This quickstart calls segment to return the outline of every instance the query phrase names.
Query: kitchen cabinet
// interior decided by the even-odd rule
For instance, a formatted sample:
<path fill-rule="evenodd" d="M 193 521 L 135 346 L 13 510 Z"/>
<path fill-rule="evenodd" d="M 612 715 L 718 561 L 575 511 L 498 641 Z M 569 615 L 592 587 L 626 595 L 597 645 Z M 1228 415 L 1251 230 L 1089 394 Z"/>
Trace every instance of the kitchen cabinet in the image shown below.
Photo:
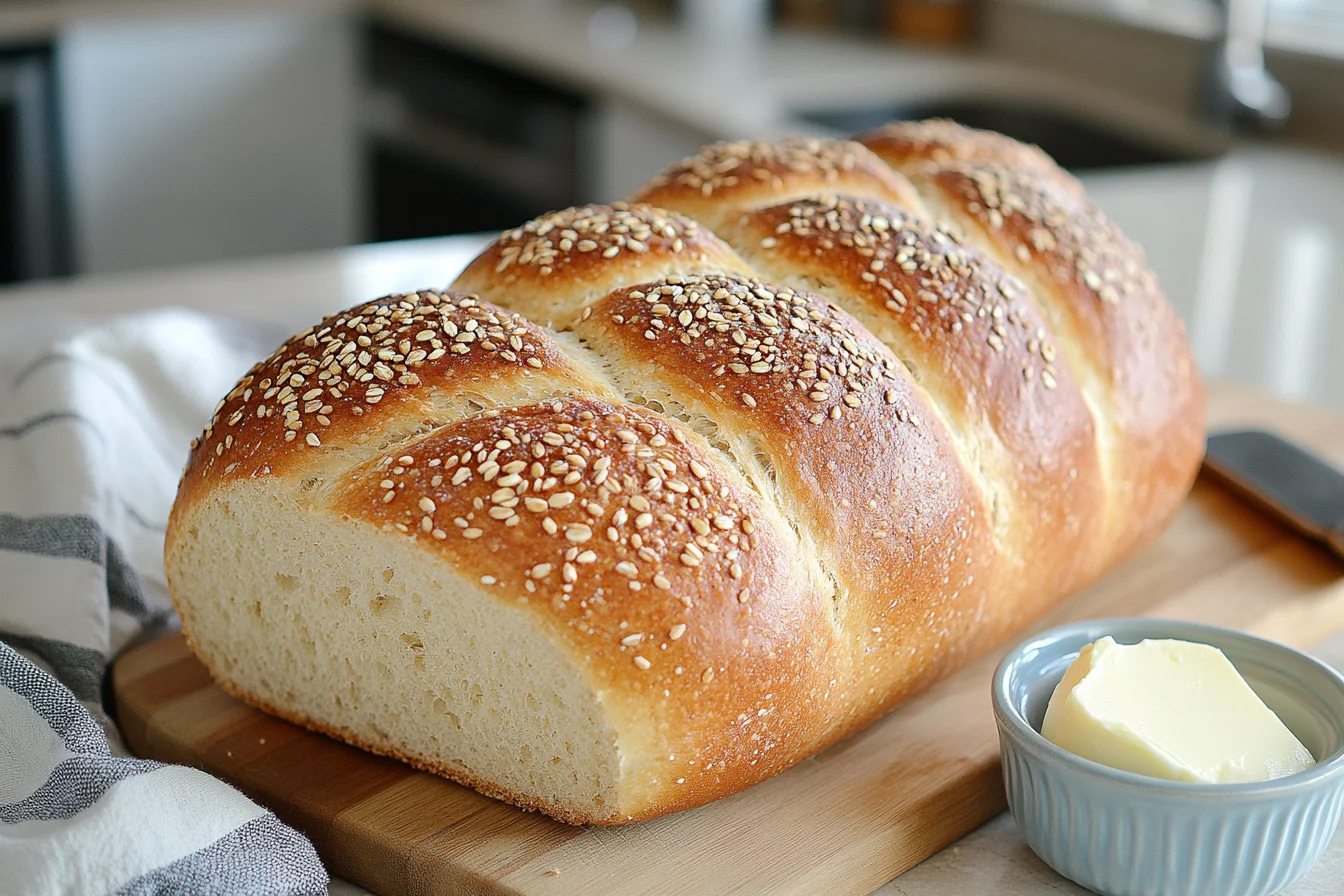
<path fill-rule="evenodd" d="M 56 39 L 62 124 L 65 132 L 76 270 L 89 273 L 340 246 L 357 240 L 360 194 L 353 114 L 355 61 L 353 24 L 341 12 L 275 8 L 79 20 L 61 29 Z"/>

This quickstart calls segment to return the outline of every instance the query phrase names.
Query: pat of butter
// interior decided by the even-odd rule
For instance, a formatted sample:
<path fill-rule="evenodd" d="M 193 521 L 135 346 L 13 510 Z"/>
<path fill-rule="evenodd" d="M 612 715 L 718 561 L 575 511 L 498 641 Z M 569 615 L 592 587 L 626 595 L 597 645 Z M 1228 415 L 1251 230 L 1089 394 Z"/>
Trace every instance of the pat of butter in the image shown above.
<path fill-rule="evenodd" d="M 1119 645 L 1109 636 L 1083 648 L 1058 685 L 1050 701 L 1042 729 L 1043 736 L 1067 751 L 1113 768 L 1176 781 L 1215 783 L 1262 781 L 1298 772 L 1315 765 L 1309 752 L 1249 686 L 1225 655 L 1213 646 L 1176 640 L 1146 640 L 1136 645 Z"/>

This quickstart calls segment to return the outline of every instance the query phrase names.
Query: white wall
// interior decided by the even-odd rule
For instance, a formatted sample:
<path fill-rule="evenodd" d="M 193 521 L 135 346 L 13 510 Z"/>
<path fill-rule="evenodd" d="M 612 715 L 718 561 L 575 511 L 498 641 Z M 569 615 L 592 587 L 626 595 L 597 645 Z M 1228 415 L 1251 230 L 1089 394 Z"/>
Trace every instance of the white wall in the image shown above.
<path fill-rule="evenodd" d="M 81 272 L 100 272 L 342 245 L 357 239 L 360 192 L 354 119 L 355 51 L 353 25 L 337 12 L 250 11 L 234 13 L 76 23 L 58 41 L 58 65 L 70 179 L 76 267 Z"/>

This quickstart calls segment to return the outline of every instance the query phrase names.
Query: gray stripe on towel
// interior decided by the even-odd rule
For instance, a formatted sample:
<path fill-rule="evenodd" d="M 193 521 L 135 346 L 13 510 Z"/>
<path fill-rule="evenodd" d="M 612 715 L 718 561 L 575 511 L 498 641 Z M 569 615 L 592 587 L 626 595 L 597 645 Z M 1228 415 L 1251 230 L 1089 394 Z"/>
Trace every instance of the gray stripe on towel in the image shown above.
<path fill-rule="evenodd" d="M 245 824 L 208 847 L 136 879 L 117 891 L 115 896 L 324 896 L 330 880 L 314 849 L 305 838 L 268 813 Z"/>
<path fill-rule="evenodd" d="M 90 668 L 82 668 L 81 675 L 94 678 L 93 698 L 97 698 L 99 681 L 105 661 L 100 653 L 73 645 L 41 638 L 0 633 L 0 682 L 28 702 L 37 714 L 48 723 L 72 753 L 108 755 L 109 751 L 106 735 L 83 706 L 76 700 L 78 696 L 51 675 L 18 652 L 11 644 L 30 650 L 49 662 L 59 674 L 64 674 L 58 664 L 50 661 L 45 650 L 36 649 L 35 643 L 45 646 L 61 645 L 72 654 L 87 653 L 81 662 Z M 92 668 L 96 662 L 97 672 Z"/>
<path fill-rule="evenodd" d="M 21 662 L 44 675 L 57 688 L 65 687 L 79 700 L 89 702 L 100 702 L 102 681 L 107 665 L 106 657 L 99 651 L 63 641 L 37 636 L 0 631 L 0 641 L 35 654 L 50 666 L 59 680 L 53 679 L 15 651 L 11 651 Z M 5 669 L 0 664 L 0 681 L 10 682 Z M 99 737 L 105 741 L 103 734 L 99 731 Z M 88 752 L 77 750 L 71 746 L 73 752 Z"/>
<path fill-rule="evenodd" d="M 164 612 L 149 609 L 137 576 L 121 549 L 106 535 L 97 521 L 87 515 L 57 514 L 23 517 L 0 512 L 0 550 L 85 561 L 104 567 L 110 605 L 127 613 L 142 621 L 151 621 Z"/>
<path fill-rule="evenodd" d="M 105 747 L 102 755 L 82 755 L 69 757 L 58 764 L 44 784 L 22 801 L 7 805 L 0 805 L 0 822 L 13 823 L 36 820 L 45 821 L 69 819 L 96 803 L 112 785 L 127 778 L 163 767 L 162 762 L 110 756 Z"/>

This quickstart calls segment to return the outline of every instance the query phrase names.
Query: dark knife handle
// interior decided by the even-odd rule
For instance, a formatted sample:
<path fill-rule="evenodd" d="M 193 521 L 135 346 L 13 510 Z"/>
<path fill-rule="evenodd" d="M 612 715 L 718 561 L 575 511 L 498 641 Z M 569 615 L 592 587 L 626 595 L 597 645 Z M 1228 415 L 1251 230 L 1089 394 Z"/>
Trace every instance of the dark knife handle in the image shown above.
<path fill-rule="evenodd" d="M 1243 430 L 1211 434 L 1208 439 L 1205 468 L 1308 537 L 1323 544 L 1344 560 L 1344 473 L 1300 446 L 1265 431 Z"/>

